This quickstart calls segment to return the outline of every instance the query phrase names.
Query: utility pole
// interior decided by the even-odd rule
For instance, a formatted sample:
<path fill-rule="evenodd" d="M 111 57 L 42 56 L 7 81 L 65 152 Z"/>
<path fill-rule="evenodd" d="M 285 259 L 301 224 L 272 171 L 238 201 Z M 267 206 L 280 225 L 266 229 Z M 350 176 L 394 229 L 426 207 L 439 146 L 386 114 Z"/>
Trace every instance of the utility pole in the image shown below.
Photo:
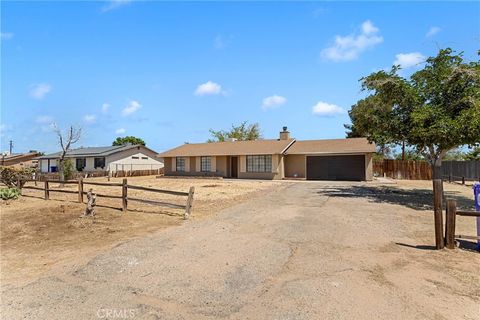
<path fill-rule="evenodd" d="M 11 139 L 9 142 L 9 150 L 10 156 L 12 154 L 13 148 L 13 142 Z"/>

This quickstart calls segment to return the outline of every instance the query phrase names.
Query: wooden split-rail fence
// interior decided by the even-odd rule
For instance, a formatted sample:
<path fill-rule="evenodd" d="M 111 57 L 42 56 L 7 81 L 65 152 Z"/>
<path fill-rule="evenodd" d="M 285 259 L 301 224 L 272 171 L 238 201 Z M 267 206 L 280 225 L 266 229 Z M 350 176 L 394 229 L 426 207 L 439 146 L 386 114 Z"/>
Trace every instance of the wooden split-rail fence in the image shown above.
<path fill-rule="evenodd" d="M 50 192 L 56 192 L 74 194 L 78 194 L 78 202 L 83 203 L 84 201 L 84 195 L 88 193 L 84 189 L 85 184 L 86 185 L 116 187 L 122 187 L 122 196 L 95 193 L 97 197 L 102 198 L 121 199 L 123 207 L 119 208 L 123 211 L 127 211 L 129 201 L 133 201 L 157 206 L 181 209 L 185 209 L 184 218 L 187 219 L 191 213 L 193 204 L 194 186 L 190 187 L 189 192 L 176 191 L 159 189 L 128 184 L 127 178 L 123 179 L 122 183 L 108 183 L 89 181 L 85 181 L 81 178 L 74 181 L 70 180 L 61 182 L 57 180 L 47 180 L 43 181 L 43 188 L 38 186 L 28 186 L 24 184 L 19 190 L 26 189 L 39 190 L 44 192 L 44 200 L 50 200 Z M 145 199 L 128 196 L 128 189 L 164 194 L 187 197 L 185 205 L 176 204 L 162 201 Z M 77 191 L 52 188 L 50 187 L 50 183 L 76 184 L 78 187 Z M 35 182 L 37 185 L 37 180 L 23 180 L 26 182 Z"/>
<path fill-rule="evenodd" d="M 480 240 L 480 237 L 467 235 L 455 234 L 456 220 L 456 216 L 480 217 L 480 212 L 476 211 L 467 211 L 457 210 L 457 205 L 455 200 L 449 199 L 447 201 L 446 211 L 445 234 L 445 246 L 450 249 L 455 249 L 455 238 L 462 239 L 467 239 Z"/>

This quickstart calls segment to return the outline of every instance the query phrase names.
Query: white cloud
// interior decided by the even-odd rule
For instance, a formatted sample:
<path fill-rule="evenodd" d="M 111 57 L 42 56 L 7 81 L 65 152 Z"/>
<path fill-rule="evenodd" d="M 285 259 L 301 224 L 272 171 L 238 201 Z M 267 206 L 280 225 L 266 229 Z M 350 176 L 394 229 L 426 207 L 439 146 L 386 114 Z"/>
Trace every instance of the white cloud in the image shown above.
<path fill-rule="evenodd" d="M 7 125 L 3 124 L 0 124 L 0 133 L 2 133 L 6 131 L 7 129 Z"/>
<path fill-rule="evenodd" d="M 287 99 L 285 97 L 277 95 L 273 95 L 263 99 L 262 105 L 262 109 L 266 110 L 270 108 L 275 108 L 285 104 L 287 101 Z"/>
<path fill-rule="evenodd" d="M 101 8 L 101 12 L 103 13 L 107 12 L 120 8 L 129 4 L 130 2 L 131 4 L 131 0 L 110 0 L 112 1 L 108 1 L 108 3 Z"/>
<path fill-rule="evenodd" d="M 367 35 L 379 32 L 379 29 L 373 25 L 373 24 L 370 20 L 366 20 L 368 21 L 363 22 L 361 27 L 362 29 L 362 33 L 366 35 Z"/>
<path fill-rule="evenodd" d="M 226 46 L 227 45 L 225 41 L 221 35 L 217 35 L 214 39 L 214 48 L 217 49 L 224 49 Z"/>
<path fill-rule="evenodd" d="M 54 121 L 53 117 L 45 115 L 41 116 L 39 116 L 36 118 L 36 122 L 40 124 L 52 124 Z"/>
<path fill-rule="evenodd" d="M 108 103 L 103 103 L 101 109 L 102 113 L 107 113 L 110 107 L 110 104 Z"/>
<path fill-rule="evenodd" d="M 213 41 L 213 47 L 218 50 L 225 49 L 231 42 L 233 38 L 233 35 L 224 36 L 219 34 L 220 35 L 215 36 L 214 40 Z"/>
<path fill-rule="evenodd" d="M 86 123 L 90 124 L 95 122 L 96 120 L 96 115 L 92 114 L 88 114 L 83 117 L 83 118 Z"/>
<path fill-rule="evenodd" d="M 393 64 L 395 65 L 399 65 L 404 69 L 412 67 L 417 66 L 422 63 L 425 62 L 426 58 L 425 56 L 418 52 L 414 52 L 410 53 L 402 53 L 398 54 L 395 56 L 396 58 Z"/>
<path fill-rule="evenodd" d="M 122 116 L 127 116 L 134 113 L 139 109 L 141 108 L 140 102 L 133 100 L 122 110 Z"/>
<path fill-rule="evenodd" d="M 9 40 L 13 38 L 14 34 L 10 32 L 2 32 L 0 33 L 1 37 L 1 40 Z"/>
<path fill-rule="evenodd" d="M 46 83 L 39 83 L 41 84 L 36 84 L 31 86 L 31 88 L 29 92 L 30 97 L 34 99 L 41 100 L 49 93 L 52 89 L 51 85 Z"/>
<path fill-rule="evenodd" d="M 222 93 L 222 89 L 220 84 L 210 81 L 207 82 L 199 85 L 198 86 L 195 91 L 194 94 L 198 96 L 211 95 L 217 95 Z"/>
<path fill-rule="evenodd" d="M 431 37 L 435 35 L 441 31 L 441 28 L 437 27 L 433 26 L 435 27 L 431 27 L 428 32 L 427 32 L 425 36 L 427 37 Z"/>
<path fill-rule="evenodd" d="M 122 128 L 120 128 L 116 130 L 115 133 L 118 134 L 124 134 L 126 131 L 126 129 Z"/>
<path fill-rule="evenodd" d="M 372 48 L 383 41 L 383 37 L 378 34 L 380 30 L 376 27 L 375 27 L 371 21 L 367 20 L 361 24 L 361 33 L 344 36 L 337 35 L 333 45 L 321 51 L 321 55 L 324 59 L 331 60 L 335 62 L 346 61 L 357 59 L 360 54 L 361 53 L 366 50 Z"/>
<path fill-rule="evenodd" d="M 334 104 L 330 104 L 325 102 L 319 101 L 316 105 L 312 107 L 312 113 L 315 115 L 323 117 L 329 117 L 337 115 L 346 113 L 346 111 L 340 107 Z"/>

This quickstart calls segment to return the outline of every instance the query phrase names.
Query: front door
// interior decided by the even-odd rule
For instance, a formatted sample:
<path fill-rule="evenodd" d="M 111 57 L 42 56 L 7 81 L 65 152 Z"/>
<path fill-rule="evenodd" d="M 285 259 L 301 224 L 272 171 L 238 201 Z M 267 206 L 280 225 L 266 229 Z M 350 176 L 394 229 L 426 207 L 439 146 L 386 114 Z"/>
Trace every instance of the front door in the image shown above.
<path fill-rule="evenodd" d="M 231 177 L 234 178 L 238 178 L 238 157 L 231 157 Z"/>

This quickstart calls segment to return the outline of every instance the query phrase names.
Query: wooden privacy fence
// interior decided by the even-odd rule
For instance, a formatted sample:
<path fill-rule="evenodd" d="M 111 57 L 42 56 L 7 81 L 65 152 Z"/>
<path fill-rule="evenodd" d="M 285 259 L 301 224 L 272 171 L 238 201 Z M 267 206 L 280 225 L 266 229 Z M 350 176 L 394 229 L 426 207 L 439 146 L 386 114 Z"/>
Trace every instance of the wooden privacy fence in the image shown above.
<path fill-rule="evenodd" d="M 109 183 L 84 181 L 81 177 L 80 179 L 73 181 L 71 180 L 62 182 L 65 184 L 74 184 L 78 185 L 77 191 L 73 190 L 54 189 L 50 188 L 50 183 L 63 183 L 57 180 L 45 180 L 43 188 L 38 186 L 31 186 L 23 185 L 22 189 L 26 189 L 39 190 L 44 192 L 44 200 L 50 200 L 50 192 L 56 192 L 74 194 L 78 194 L 78 202 L 83 203 L 84 195 L 88 193 L 83 190 L 85 185 L 116 187 L 122 187 L 122 195 L 120 196 L 95 193 L 98 198 L 103 198 L 122 199 L 122 208 L 118 208 L 123 211 L 127 210 L 129 201 L 134 201 L 151 205 L 181 209 L 185 209 L 184 218 L 187 219 L 191 213 L 193 203 L 194 187 L 190 187 L 189 192 L 185 192 L 152 188 L 140 186 L 130 185 L 125 177 L 121 183 Z M 185 205 L 176 204 L 162 201 L 138 198 L 128 196 L 128 189 L 139 190 L 148 192 L 166 194 L 170 195 L 187 197 Z M 31 181 L 38 182 L 35 180 L 26 180 L 25 182 Z"/>
<path fill-rule="evenodd" d="M 381 160 L 373 160 L 373 172 L 375 176 L 386 177 L 396 179 L 423 180 L 432 180 L 432 170 L 428 162 L 421 160 L 406 160 L 385 159 Z M 443 179 L 450 181 L 462 181 L 463 184 L 466 181 L 480 181 L 480 160 L 472 160 L 468 161 L 442 161 L 442 169 Z"/>
<path fill-rule="evenodd" d="M 375 176 L 386 177 L 396 179 L 425 180 L 432 180 L 432 171 L 430 165 L 426 161 L 404 160 L 386 159 L 381 160 L 373 160 L 373 172 Z"/>
<path fill-rule="evenodd" d="M 445 231 L 445 246 L 450 249 L 455 249 L 455 238 L 464 239 L 470 239 L 479 240 L 479 236 L 457 235 L 455 234 L 456 218 L 457 215 L 462 216 L 476 217 L 480 217 L 480 212 L 474 211 L 461 211 L 457 210 L 456 204 L 456 200 L 449 199 L 447 202 L 446 216 Z"/>

